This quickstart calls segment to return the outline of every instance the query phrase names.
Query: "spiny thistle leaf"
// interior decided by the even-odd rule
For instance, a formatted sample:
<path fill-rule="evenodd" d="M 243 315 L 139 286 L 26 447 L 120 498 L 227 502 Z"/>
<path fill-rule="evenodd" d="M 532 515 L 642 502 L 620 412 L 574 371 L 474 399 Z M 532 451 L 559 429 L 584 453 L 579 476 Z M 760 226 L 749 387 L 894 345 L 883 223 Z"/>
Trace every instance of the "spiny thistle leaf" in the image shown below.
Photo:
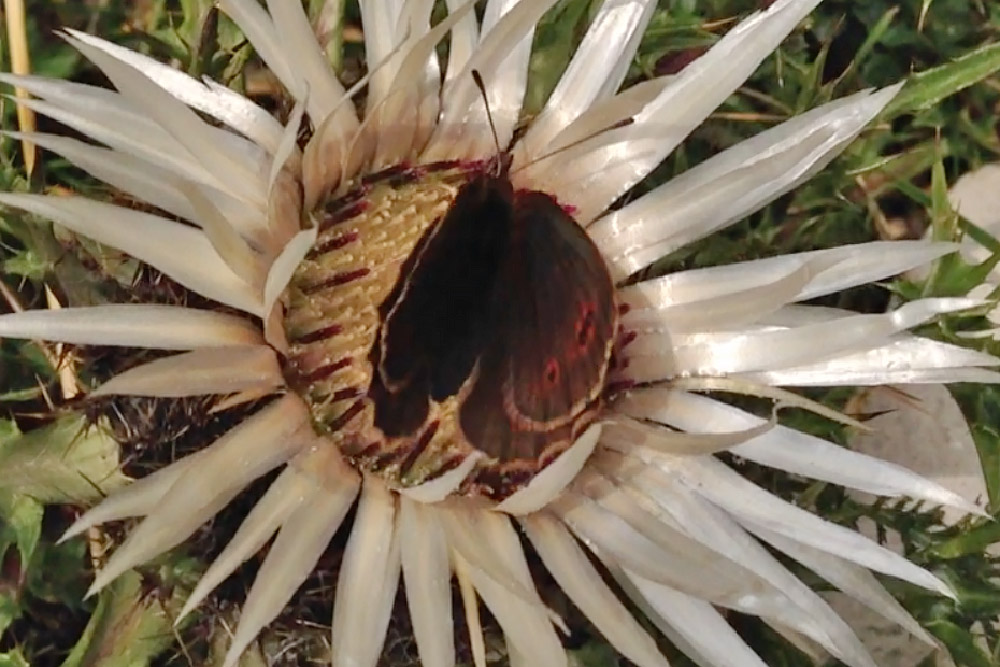
<path fill-rule="evenodd" d="M 990 76 L 1000 70 L 1000 44 L 990 44 L 939 67 L 912 75 L 903 91 L 882 111 L 882 118 L 889 118 L 902 113 L 907 113 L 931 108 L 942 100 Z"/>
<path fill-rule="evenodd" d="M 119 470 L 118 445 L 102 427 L 86 427 L 86 416 L 72 413 L 48 426 L 0 443 L 0 467 L 5 472 L 0 478 L 0 493 L 19 495 L 50 503 L 85 503 L 95 501 L 111 490 L 125 483 L 127 479 Z"/>

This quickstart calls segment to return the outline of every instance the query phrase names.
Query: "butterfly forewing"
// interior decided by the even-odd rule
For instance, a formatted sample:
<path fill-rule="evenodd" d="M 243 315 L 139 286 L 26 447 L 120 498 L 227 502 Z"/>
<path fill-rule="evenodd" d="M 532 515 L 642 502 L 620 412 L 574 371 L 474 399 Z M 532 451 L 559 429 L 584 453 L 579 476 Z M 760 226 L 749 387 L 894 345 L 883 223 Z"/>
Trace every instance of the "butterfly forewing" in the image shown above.
<path fill-rule="evenodd" d="M 427 415 L 428 400 L 440 401 L 456 393 L 469 377 L 486 343 L 489 323 L 489 305 L 508 240 L 512 192 L 482 175 L 463 187 L 446 215 L 428 230 L 404 265 L 396 286 L 380 309 L 382 324 L 370 357 L 376 372 L 369 394 L 376 401 L 376 425 L 389 436 L 412 435 L 419 424 L 413 415 Z"/>

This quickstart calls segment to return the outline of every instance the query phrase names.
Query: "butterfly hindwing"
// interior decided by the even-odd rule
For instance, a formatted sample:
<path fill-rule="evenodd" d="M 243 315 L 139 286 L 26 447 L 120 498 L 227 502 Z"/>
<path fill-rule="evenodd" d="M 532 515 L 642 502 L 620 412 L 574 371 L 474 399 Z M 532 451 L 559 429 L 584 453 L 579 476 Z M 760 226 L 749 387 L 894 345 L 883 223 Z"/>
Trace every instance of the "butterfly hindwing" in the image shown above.
<path fill-rule="evenodd" d="M 523 190 L 515 195 L 509 251 L 499 276 L 490 315 L 495 333 L 480 358 L 475 388 L 461 408 L 461 425 L 468 438 L 489 454 L 504 460 L 536 457 L 549 441 L 571 437 L 574 420 L 600 397 L 616 327 L 613 286 L 599 251 L 575 221 L 547 194 Z"/>

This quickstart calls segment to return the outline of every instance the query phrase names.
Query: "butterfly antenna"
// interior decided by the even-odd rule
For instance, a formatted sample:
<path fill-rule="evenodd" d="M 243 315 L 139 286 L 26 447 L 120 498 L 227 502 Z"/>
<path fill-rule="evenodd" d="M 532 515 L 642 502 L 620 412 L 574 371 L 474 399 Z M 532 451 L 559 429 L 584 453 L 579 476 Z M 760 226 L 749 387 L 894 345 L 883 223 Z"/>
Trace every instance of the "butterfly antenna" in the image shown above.
<path fill-rule="evenodd" d="M 537 163 L 550 158 L 592 139 L 605 132 L 631 126 L 635 123 L 635 119 L 630 117 L 621 120 L 607 127 L 597 130 L 574 141 L 566 145 L 532 159 L 531 161 L 521 165 L 516 171 L 522 170 Z"/>
<path fill-rule="evenodd" d="M 478 70 L 474 69 L 470 71 L 475 83 L 481 94 L 485 107 L 489 126 L 495 143 L 498 159 L 497 163 L 498 169 L 501 173 L 505 173 L 510 167 L 510 161 L 509 157 L 501 147 L 497 131 L 494 123 L 486 89 L 481 74 Z"/>

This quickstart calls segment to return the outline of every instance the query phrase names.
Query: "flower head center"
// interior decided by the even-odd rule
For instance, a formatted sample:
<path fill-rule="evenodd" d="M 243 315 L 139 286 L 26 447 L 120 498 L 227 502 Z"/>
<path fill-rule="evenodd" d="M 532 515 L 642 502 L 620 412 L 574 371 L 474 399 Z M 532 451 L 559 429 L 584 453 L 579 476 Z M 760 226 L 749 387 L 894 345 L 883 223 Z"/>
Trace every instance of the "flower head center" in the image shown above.
<path fill-rule="evenodd" d="M 509 496 L 565 451 L 596 417 L 601 406 L 617 323 L 614 289 L 600 253 L 566 210 L 545 192 L 514 189 L 506 173 L 498 173 L 487 163 L 445 163 L 413 168 L 402 166 L 373 176 L 324 206 L 318 240 L 290 283 L 286 328 L 290 345 L 288 382 L 308 400 L 315 424 L 356 466 L 379 475 L 398 489 L 431 481 L 475 457 L 477 462 L 456 492 L 499 499 Z"/>

